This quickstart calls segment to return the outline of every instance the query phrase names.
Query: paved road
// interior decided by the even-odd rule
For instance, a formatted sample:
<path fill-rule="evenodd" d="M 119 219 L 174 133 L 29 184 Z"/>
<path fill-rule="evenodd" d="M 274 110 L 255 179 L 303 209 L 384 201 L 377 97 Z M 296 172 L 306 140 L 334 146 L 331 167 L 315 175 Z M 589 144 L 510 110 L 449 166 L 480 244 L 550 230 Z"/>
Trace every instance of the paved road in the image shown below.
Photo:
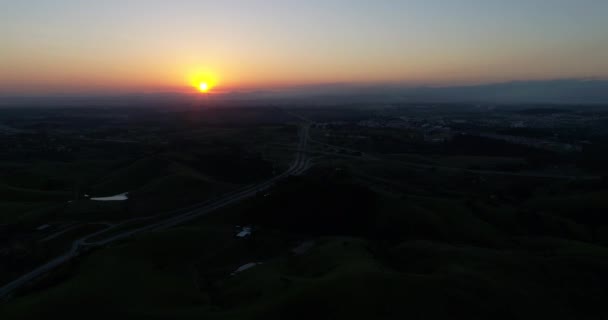
<path fill-rule="evenodd" d="M 114 226 L 114 224 L 107 222 L 99 222 L 95 223 L 85 223 L 73 225 L 71 225 L 44 238 L 38 241 L 41 242 L 47 242 L 57 238 L 67 233 L 82 227 L 87 226 L 103 226 L 107 227 L 103 230 L 107 230 L 106 229 Z"/>
<path fill-rule="evenodd" d="M 161 221 L 154 221 L 149 224 L 133 230 L 126 230 L 122 233 L 114 234 L 108 237 L 94 241 L 89 241 L 89 239 L 95 238 L 117 226 L 123 226 L 134 220 L 144 220 L 148 218 L 139 218 L 126 221 L 113 227 L 96 232 L 74 241 L 69 251 L 0 288 L 0 298 L 4 298 L 10 295 L 13 291 L 72 259 L 88 248 L 106 245 L 119 240 L 125 239 L 144 232 L 154 231 L 166 229 L 195 219 L 221 208 L 238 202 L 251 197 L 272 187 L 276 182 L 289 176 L 303 174 L 311 165 L 311 161 L 306 152 L 309 139 L 309 124 L 303 124 L 300 129 L 299 134 L 299 142 L 295 160 L 288 170 L 280 175 L 258 184 L 252 185 L 226 195 L 219 200 L 208 202 L 198 205 L 192 206 L 186 209 L 179 210 L 179 214 L 172 216 Z"/>
<path fill-rule="evenodd" d="M 238 202 L 253 196 L 270 188 L 278 181 L 292 175 L 298 175 L 304 172 L 310 167 L 311 163 L 307 155 L 306 148 L 308 141 L 308 131 L 309 127 L 305 124 L 300 131 L 300 140 L 295 160 L 289 169 L 280 175 L 259 184 L 247 187 L 243 189 L 225 196 L 221 199 L 210 203 L 207 203 L 200 207 L 155 223 L 121 233 L 105 239 L 93 242 L 84 241 L 82 244 L 92 246 L 102 246 L 118 240 L 126 238 L 142 232 L 166 229 L 200 217 L 221 208 Z"/>

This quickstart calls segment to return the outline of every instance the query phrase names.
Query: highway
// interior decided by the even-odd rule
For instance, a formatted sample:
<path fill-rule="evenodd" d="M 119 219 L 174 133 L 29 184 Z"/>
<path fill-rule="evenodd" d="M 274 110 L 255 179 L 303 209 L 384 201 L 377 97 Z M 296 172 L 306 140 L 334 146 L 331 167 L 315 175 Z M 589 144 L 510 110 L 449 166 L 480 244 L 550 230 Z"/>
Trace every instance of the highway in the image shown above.
<path fill-rule="evenodd" d="M 309 124 L 302 124 L 299 131 L 299 140 L 294 162 L 285 172 L 266 181 L 253 185 L 248 186 L 224 196 L 217 200 L 207 202 L 176 211 L 180 213 L 158 221 L 151 221 L 149 225 L 139 226 L 138 228 L 111 235 L 105 238 L 89 241 L 91 239 L 99 236 L 119 226 L 123 226 L 132 221 L 150 219 L 154 217 L 132 219 L 78 239 L 73 242 L 68 252 L 55 258 L 0 288 L 0 299 L 9 297 L 12 292 L 61 265 L 76 257 L 90 248 L 104 246 L 116 241 L 121 240 L 146 232 L 162 230 L 182 224 L 210 213 L 221 208 L 234 204 L 251 197 L 270 188 L 278 181 L 287 177 L 301 174 L 311 167 L 311 160 L 306 153 L 309 140 Z"/>

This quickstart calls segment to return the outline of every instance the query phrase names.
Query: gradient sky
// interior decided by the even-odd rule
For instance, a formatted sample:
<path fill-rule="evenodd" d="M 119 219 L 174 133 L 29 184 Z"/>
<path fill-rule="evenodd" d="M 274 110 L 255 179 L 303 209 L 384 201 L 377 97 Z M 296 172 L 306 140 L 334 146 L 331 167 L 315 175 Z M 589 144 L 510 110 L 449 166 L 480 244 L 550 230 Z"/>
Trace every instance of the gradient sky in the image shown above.
<path fill-rule="evenodd" d="M 608 0 L 271 0 L 163 0 L 0 0 L 0 94 L 166 91 L 189 86 L 195 74 L 210 74 L 218 83 L 218 88 L 274 88 L 297 85 L 332 83 L 392 83 L 445 85 L 539 79 L 608 77 Z"/>

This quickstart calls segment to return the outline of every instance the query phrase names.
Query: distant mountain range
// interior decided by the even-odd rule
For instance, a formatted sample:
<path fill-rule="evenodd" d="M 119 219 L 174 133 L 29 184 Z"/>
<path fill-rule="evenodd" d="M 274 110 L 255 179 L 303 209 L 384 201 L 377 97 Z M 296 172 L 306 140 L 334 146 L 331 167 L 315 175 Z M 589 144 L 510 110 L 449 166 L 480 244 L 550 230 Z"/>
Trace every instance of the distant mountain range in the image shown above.
<path fill-rule="evenodd" d="M 419 102 L 454 103 L 485 103 L 508 104 L 539 103 L 562 104 L 608 104 L 608 80 L 591 80 L 563 79 L 561 80 L 535 81 L 518 81 L 502 83 L 477 85 L 436 87 L 426 86 L 418 87 L 394 85 L 362 85 L 340 84 L 305 86 L 279 90 L 236 91 L 212 95 L 205 99 L 216 103 L 271 104 L 305 104 L 328 105 L 347 103 L 415 103 Z M 133 106 L 161 106 L 169 104 L 192 104 L 195 99 L 192 94 L 168 93 L 152 93 L 147 94 L 112 95 L 46 96 L 0 96 L 0 107 L 21 106 L 106 106 L 110 107 Z"/>
<path fill-rule="evenodd" d="M 479 103 L 518 104 L 524 103 L 587 104 L 608 104 L 608 80 L 567 80 L 531 81 L 518 81 L 502 83 L 462 86 L 430 87 L 432 86 L 411 87 L 392 85 L 361 86 L 347 85 L 336 85 L 305 87 L 276 93 L 275 97 L 321 100 L 342 100 L 366 102 L 412 102 Z M 259 97 L 270 97 L 271 93 L 261 93 L 257 95 L 251 94 L 248 98 Z"/>
<path fill-rule="evenodd" d="M 412 99 L 463 102 L 473 101 L 503 103 L 582 103 L 597 104 L 608 103 L 608 81 L 604 80 L 553 80 L 551 81 L 521 81 L 504 83 L 470 86 L 435 88 L 420 88 L 412 91 Z"/>

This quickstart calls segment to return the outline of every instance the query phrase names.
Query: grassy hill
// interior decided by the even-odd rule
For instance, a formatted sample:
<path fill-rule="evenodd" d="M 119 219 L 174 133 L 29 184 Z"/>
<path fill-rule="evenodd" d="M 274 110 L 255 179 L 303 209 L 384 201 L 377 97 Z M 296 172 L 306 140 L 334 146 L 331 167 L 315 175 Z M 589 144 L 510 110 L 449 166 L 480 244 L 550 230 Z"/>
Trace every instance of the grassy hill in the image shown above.
<path fill-rule="evenodd" d="M 145 235 L 90 254 L 50 275 L 26 294 L 0 307 L 4 319 L 35 319 L 41 317 L 82 317 L 98 319 L 116 316 L 138 319 L 379 319 L 444 319 L 456 315 L 470 319 L 597 319 L 605 315 L 604 302 L 608 297 L 608 248 L 590 239 L 578 240 L 570 233 L 553 233 L 556 221 L 574 222 L 559 215 L 548 215 L 531 223 L 530 218 L 511 209 L 473 208 L 453 199 L 420 197 L 392 198 L 360 188 L 349 177 L 328 179 L 326 173 L 307 177 L 287 180 L 265 197 L 261 196 L 204 218 L 191 225 Z M 236 225 L 255 225 L 252 239 L 235 238 Z M 158 185 L 170 185 L 184 177 L 171 176 L 141 190 L 154 193 Z M 306 251 L 295 254 L 293 249 L 310 240 L 313 245 Z M 239 267 L 252 262 L 261 263 L 243 272 L 232 274 Z M 345 212 L 337 205 L 351 201 Z M 288 213 L 292 219 L 281 219 L 279 215 Z M 348 214 L 358 215 L 347 224 Z"/>

